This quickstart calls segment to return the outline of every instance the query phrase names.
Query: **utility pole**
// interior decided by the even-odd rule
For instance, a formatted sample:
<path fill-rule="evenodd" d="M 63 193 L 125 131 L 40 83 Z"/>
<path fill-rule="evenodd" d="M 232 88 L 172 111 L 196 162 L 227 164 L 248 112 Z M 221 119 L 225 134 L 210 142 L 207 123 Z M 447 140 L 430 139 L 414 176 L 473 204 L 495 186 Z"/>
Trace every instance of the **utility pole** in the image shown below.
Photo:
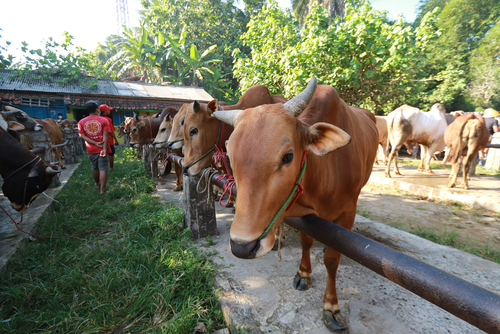
<path fill-rule="evenodd" d="M 128 0 L 116 0 L 117 21 L 118 35 L 123 36 L 123 26 L 124 26 L 129 29 L 129 19 L 128 4 Z"/>

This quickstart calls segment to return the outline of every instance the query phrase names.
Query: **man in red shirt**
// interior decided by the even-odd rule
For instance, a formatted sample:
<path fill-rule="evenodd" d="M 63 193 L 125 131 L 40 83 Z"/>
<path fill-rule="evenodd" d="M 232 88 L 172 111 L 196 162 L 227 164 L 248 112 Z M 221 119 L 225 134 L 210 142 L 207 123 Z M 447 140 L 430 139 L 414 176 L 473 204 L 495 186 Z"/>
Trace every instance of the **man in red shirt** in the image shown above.
<path fill-rule="evenodd" d="M 100 113 L 101 116 L 105 116 L 105 117 L 108 121 L 110 129 L 109 145 L 112 152 L 108 154 L 109 158 L 109 164 L 112 170 L 114 167 L 114 163 L 115 145 L 119 145 L 119 143 L 115 133 L 115 129 L 113 125 L 113 123 L 110 117 L 109 116 L 110 112 L 113 108 L 109 107 L 105 104 L 101 104 L 99 107 Z"/>
<path fill-rule="evenodd" d="M 87 153 L 92 164 L 93 175 L 95 182 L 95 188 L 100 189 L 100 194 L 107 194 L 108 192 L 105 188 L 107 180 L 107 175 L 109 158 L 108 155 L 111 151 L 109 147 L 109 133 L 110 131 L 109 124 L 106 118 L 98 115 L 99 111 L 99 104 L 95 101 L 88 101 L 86 104 L 86 108 L 89 113 L 89 116 L 82 119 L 78 122 L 78 130 L 80 138 L 84 139 L 86 145 Z"/>

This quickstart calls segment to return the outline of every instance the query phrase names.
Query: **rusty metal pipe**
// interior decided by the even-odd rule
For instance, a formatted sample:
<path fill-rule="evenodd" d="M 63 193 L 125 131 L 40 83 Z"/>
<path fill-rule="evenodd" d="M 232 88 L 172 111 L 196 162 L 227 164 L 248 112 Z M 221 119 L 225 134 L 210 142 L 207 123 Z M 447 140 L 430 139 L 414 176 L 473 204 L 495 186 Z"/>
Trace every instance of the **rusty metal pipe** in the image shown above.
<path fill-rule="evenodd" d="M 174 154 L 170 154 L 168 157 L 168 160 L 175 163 L 181 167 L 183 167 L 182 162 L 183 164 L 183 157 L 178 156 Z"/>
<path fill-rule="evenodd" d="M 500 144 L 488 144 L 484 147 L 487 148 L 500 148 Z"/>
<path fill-rule="evenodd" d="M 301 218 L 285 218 L 285 222 L 292 227 L 308 235 L 343 254 L 357 262 L 381 275 L 474 326 L 488 333 L 500 333 L 500 296 L 480 287 L 449 274 L 425 263 L 403 254 L 383 245 L 337 225 L 313 215 L 309 215 Z"/>
<path fill-rule="evenodd" d="M 64 146 L 67 144 L 68 144 L 69 140 L 66 140 L 65 142 L 61 144 L 53 145 L 52 148 L 56 148 Z"/>
<path fill-rule="evenodd" d="M 46 150 L 46 148 L 44 147 L 38 147 L 40 148 L 35 148 L 31 150 L 30 151 L 35 154 L 40 154 L 45 152 Z"/>

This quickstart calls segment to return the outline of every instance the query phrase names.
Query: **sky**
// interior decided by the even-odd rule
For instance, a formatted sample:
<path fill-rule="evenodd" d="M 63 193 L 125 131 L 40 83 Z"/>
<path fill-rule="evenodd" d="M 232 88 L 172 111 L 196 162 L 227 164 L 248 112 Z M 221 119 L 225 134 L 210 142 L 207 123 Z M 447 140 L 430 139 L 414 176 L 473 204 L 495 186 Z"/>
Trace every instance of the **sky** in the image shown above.
<path fill-rule="evenodd" d="M 87 0 L 83 1 L 73 0 L 0 0 L 0 6 L 3 14 L 0 23 L 0 46 L 5 46 L 8 40 L 12 43 L 7 53 L 18 57 L 23 54 L 20 50 L 22 41 L 27 42 L 30 49 L 42 48 L 50 36 L 58 42 L 63 42 L 63 32 L 68 31 L 74 38 L 73 43 L 83 47 L 89 51 L 95 49 L 99 43 L 103 44 L 107 36 L 118 33 L 116 13 L 116 0 Z M 389 19 L 395 19 L 402 13 L 406 21 L 412 22 L 415 18 L 419 0 L 370 0 L 373 7 L 378 10 L 389 10 Z M 132 26 L 139 26 L 139 16 L 138 12 L 141 8 L 140 0 L 128 0 L 129 10 L 129 19 Z M 290 6 L 290 0 L 278 0 L 279 5 L 285 8 Z"/>

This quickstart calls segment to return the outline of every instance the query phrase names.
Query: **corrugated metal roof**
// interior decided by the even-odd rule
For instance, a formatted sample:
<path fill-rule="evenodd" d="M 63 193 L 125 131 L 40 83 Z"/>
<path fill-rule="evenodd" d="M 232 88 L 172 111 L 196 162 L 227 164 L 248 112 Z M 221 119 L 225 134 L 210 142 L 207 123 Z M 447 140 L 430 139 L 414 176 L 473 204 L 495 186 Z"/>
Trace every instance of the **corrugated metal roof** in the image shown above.
<path fill-rule="evenodd" d="M 22 76 L 16 75 L 16 71 L 4 70 L 0 70 L 0 90 L 64 94 L 78 94 L 108 96 L 136 98 L 141 98 L 164 99 L 180 101 L 190 101 L 197 100 L 201 102 L 208 102 L 214 99 L 202 87 L 179 86 L 152 84 L 136 82 L 117 81 L 107 80 L 98 80 L 96 89 L 90 89 L 88 84 L 83 79 L 78 83 L 71 83 L 59 84 L 57 81 L 63 77 L 55 75 L 52 81 L 44 81 L 37 79 L 36 73 L 23 74 Z"/>

